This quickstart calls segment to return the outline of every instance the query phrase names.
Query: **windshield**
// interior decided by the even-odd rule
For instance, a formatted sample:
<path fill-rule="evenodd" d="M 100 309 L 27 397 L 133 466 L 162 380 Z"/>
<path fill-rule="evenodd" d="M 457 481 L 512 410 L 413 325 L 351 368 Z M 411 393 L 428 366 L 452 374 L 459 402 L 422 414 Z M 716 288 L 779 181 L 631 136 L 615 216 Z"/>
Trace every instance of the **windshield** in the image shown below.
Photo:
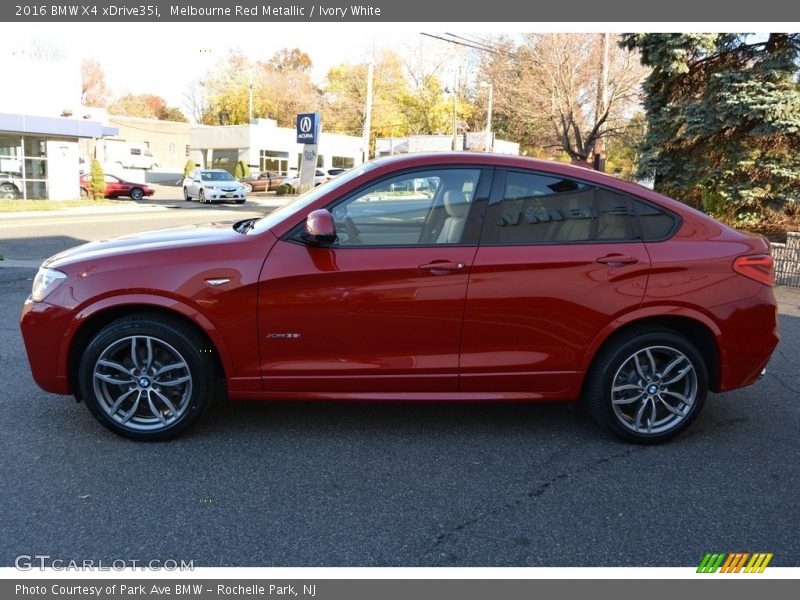
<path fill-rule="evenodd" d="M 316 187 L 287 204 L 256 221 L 250 231 L 260 233 L 271 228 L 285 219 L 309 206 L 324 194 L 329 192 L 348 183 L 357 177 L 377 167 L 375 163 L 367 163 L 359 167 L 354 168 L 337 178 Z"/>
<path fill-rule="evenodd" d="M 233 176 L 227 172 L 223 172 L 205 171 L 201 173 L 201 177 L 203 181 L 231 181 L 235 180 Z"/>

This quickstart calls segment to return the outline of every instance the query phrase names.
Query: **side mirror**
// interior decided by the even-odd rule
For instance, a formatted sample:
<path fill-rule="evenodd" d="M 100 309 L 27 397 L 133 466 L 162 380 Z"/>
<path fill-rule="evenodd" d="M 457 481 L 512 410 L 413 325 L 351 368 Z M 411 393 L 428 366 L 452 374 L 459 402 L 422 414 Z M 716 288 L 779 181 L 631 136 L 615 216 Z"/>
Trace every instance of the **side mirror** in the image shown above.
<path fill-rule="evenodd" d="M 319 209 L 309 213 L 306 220 L 303 238 L 307 241 L 315 244 L 324 245 L 333 244 L 336 240 L 336 233 L 334 220 L 332 215 L 327 209 Z"/>

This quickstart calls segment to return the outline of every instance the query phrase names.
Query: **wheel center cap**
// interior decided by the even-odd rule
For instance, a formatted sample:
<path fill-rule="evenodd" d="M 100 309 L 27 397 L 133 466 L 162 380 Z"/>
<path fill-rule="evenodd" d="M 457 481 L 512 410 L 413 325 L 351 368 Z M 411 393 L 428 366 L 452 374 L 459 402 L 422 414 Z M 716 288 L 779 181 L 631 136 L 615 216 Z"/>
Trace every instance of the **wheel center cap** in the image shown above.
<path fill-rule="evenodd" d="M 656 394 L 658 390 L 658 388 L 655 384 L 651 385 L 647 388 L 647 392 L 650 394 Z"/>
<path fill-rule="evenodd" d="M 140 377 L 138 381 L 138 385 L 142 388 L 146 388 L 150 386 L 151 382 L 149 378 L 147 377 Z"/>

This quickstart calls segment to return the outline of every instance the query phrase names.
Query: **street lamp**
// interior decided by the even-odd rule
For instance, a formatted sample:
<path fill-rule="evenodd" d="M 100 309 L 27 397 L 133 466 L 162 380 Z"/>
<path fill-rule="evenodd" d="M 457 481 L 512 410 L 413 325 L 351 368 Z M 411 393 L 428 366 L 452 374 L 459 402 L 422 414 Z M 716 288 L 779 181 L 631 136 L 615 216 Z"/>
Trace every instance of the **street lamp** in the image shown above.
<path fill-rule="evenodd" d="M 488 89 L 488 105 L 487 114 L 486 135 L 484 152 L 492 152 L 492 126 L 491 121 L 492 117 L 493 95 L 493 83 L 481 82 L 480 86 Z"/>

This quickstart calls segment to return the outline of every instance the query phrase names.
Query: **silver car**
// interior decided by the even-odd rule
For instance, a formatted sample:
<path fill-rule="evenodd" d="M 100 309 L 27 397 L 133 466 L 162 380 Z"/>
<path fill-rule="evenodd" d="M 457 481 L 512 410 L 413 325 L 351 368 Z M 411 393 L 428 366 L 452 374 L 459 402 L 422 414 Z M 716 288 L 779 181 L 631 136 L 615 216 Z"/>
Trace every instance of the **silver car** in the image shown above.
<path fill-rule="evenodd" d="M 228 172 L 222 169 L 195 169 L 183 181 L 184 200 L 190 201 L 196 198 L 200 203 L 207 203 L 215 201 L 234 201 L 239 204 L 243 204 L 246 199 L 246 190 L 243 184 L 237 180 Z"/>

